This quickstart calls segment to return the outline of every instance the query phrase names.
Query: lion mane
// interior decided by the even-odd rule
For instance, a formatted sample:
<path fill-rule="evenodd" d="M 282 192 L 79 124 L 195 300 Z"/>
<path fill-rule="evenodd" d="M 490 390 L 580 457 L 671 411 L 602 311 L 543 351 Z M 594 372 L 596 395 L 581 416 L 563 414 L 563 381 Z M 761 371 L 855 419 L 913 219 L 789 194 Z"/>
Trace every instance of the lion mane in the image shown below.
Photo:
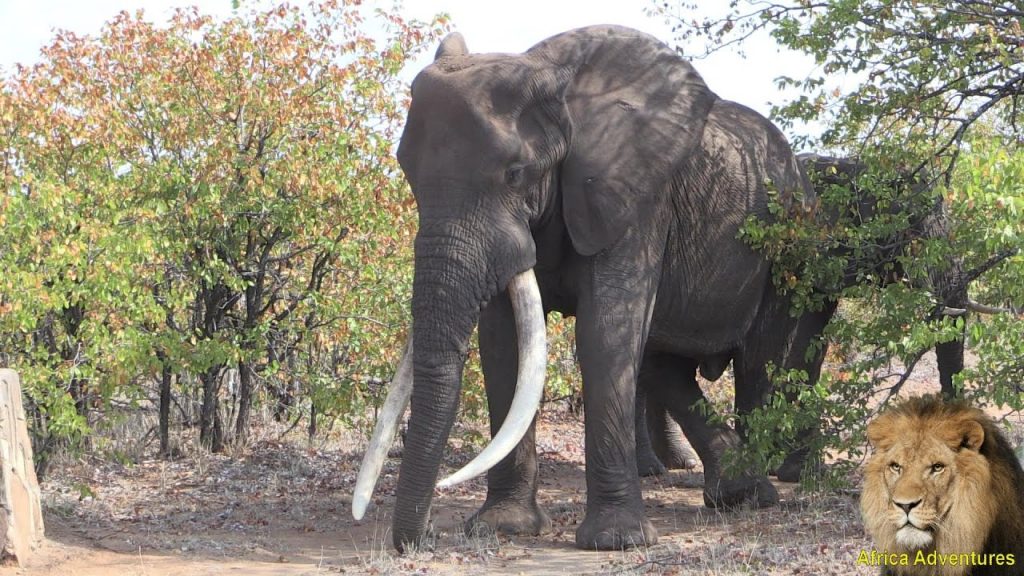
<path fill-rule="evenodd" d="M 908 400 L 884 412 L 868 425 L 867 434 L 874 451 L 866 466 L 861 501 L 861 510 L 865 528 L 879 552 L 909 556 L 910 566 L 883 566 L 882 574 L 961 576 L 1024 574 L 1024 472 L 1010 444 L 993 421 L 982 412 L 961 402 L 946 402 L 933 395 Z M 933 558 L 977 554 L 967 563 L 915 565 L 914 560 L 922 552 Z M 1012 554 L 1011 566 L 1005 560 Z"/>

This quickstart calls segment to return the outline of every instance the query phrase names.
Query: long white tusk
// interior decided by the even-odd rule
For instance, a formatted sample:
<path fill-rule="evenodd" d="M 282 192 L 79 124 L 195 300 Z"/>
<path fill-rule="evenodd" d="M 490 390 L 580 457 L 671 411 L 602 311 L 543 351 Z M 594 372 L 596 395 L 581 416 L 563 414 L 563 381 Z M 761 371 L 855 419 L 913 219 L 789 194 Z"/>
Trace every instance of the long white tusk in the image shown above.
<path fill-rule="evenodd" d="M 363 459 L 353 494 L 352 505 L 353 516 L 357 521 L 363 518 L 390 447 L 400 424 L 401 418 L 410 402 L 413 385 L 413 339 L 410 331 L 407 345 L 398 366 L 387 396 L 380 412 L 375 429 Z"/>
<path fill-rule="evenodd" d="M 437 486 L 443 488 L 450 487 L 470 479 L 489 470 L 513 450 L 530 427 L 542 398 L 546 370 L 547 356 L 544 314 L 539 289 L 533 270 L 530 269 L 515 276 L 509 284 L 508 289 L 516 321 L 519 361 L 516 389 L 509 411 L 501 427 L 490 443 L 480 454 L 464 467 L 441 481 Z"/>
<path fill-rule="evenodd" d="M 946 306 L 943 310 L 942 314 L 946 316 L 962 316 L 967 314 L 968 310 L 965 308 L 957 308 Z"/>
<path fill-rule="evenodd" d="M 1007 314 L 1015 312 L 1009 308 L 998 307 L 982 304 L 972 300 L 968 301 L 967 309 L 973 312 L 990 315 L 997 314 Z"/>

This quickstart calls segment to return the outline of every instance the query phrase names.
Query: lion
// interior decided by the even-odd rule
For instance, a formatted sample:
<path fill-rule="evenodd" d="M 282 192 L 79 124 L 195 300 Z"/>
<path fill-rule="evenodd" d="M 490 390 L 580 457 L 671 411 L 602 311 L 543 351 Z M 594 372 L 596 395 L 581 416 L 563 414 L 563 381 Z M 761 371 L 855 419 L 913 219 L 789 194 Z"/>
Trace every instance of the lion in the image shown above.
<path fill-rule="evenodd" d="M 874 452 L 866 466 L 860 505 L 865 528 L 874 541 L 877 551 L 887 555 L 888 561 L 879 562 L 883 574 L 961 576 L 1024 574 L 1024 472 L 1012 448 L 995 423 L 982 412 L 961 402 L 946 402 L 935 396 L 912 398 L 878 416 L 866 429 Z"/>

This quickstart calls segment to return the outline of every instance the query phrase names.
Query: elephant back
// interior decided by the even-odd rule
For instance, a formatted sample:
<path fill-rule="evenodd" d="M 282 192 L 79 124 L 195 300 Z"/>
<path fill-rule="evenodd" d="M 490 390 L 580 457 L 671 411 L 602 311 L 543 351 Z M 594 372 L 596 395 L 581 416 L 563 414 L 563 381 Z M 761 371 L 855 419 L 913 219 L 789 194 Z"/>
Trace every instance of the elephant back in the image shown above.
<path fill-rule="evenodd" d="M 730 175 L 734 181 L 733 192 L 747 195 L 747 213 L 770 219 L 767 209 L 767 198 L 775 195 L 787 210 L 787 215 L 811 211 L 817 203 L 815 191 L 805 173 L 801 168 L 788 142 L 780 130 L 766 118 L 750 108 L 732 101 L 718 100 L 711 110 L 702 139 L 702 148 L 712 168 L 702 168 L 699 173 L 722 166 L 734 172 Z"/>

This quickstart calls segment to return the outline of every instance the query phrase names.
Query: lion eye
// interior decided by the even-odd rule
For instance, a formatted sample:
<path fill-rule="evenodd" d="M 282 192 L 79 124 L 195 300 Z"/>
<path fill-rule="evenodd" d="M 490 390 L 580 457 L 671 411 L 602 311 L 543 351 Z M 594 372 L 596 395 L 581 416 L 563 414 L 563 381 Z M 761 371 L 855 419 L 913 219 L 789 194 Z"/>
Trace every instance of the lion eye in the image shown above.
<path fill-rule="evenodd" d="M 893 462 L 889 465 L 890 470 L 894 473 L 897 474 L 901 473 L 902 468 L 900 464 Z"/>
<path fill-rule="evenodd" d="M 944 464 L 940 463 L 936 463 L 931 466 L 931 471 L 934 475 L 935 474 L 942 472 L 946 467 Z"/>

